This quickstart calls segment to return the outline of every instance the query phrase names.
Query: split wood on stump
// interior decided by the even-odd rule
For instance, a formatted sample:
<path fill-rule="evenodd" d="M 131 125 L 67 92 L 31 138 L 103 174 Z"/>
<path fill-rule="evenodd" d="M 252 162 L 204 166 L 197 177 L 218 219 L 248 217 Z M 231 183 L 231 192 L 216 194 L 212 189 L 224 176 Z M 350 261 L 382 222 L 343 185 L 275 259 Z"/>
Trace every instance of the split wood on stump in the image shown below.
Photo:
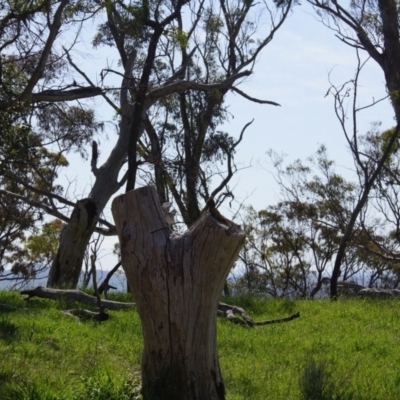
<path fill-rule="evenodd" d="M 112 210 L 121 247 L 122 265 L 133 293 L 141 320 L 144 339 L 144 348 L 142 358 L 142 386 L 144 398 L 172 399 L 176 400 L 207 399 L 220 400 L 225 398 L 225 390 L 218 361 L 216 339 L 216 318 L 218 303 L 227 276 L 245 239 L 245 233 L 234 224 L 227 226 L 218 221 L 208 212 L 203 213 L 199 219 L 188 231 L 178 234 L 172 231 L 166 221 L 154 187 L 144 187 L 119 196 L 113 201 Z"/>

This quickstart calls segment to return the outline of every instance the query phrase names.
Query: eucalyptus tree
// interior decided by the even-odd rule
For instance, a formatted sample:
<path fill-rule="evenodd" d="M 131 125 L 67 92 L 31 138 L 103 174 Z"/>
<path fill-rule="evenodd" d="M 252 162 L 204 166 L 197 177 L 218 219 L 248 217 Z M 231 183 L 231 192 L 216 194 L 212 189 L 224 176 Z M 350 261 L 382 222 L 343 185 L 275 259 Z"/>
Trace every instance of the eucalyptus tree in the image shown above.
<path fill-rule="evenodd" d="M 106 234 L 116 234 L 113 225 L 99 217 L 110 198 L 127 182 L 129 189 L 135 186 L 138 167 L 156 183 L 161 202 L 173 197 L 186 224 L 190 225 L 200 214 L 202 198 L 221 193 L 223 198 L 232 194 L 227 185 L 236 168 L 232 159 L 245 130 L 235 139 L 216 127 L 228 115 L 224 101 L 226 93 L 232 90 L 252 101 L 277 105 L 273 102 L 250 98 L 235 85 L 251 74 L 260 51 L 271 41 L 290 10 L 291 2 L 259 5 L 248 2 L 174 2 L 65 1 L 4 2 L 0 10 L 2 97 L 0 103 L 1 109 L 23 114 L 28 127 L 34 126 L 35 148 L 59 160 L 52 174 L 40 179 L 47 182 L 37 189 L 30 178 L 15 180 L 29 192 L 40 194 L 45 201 L 36 201 L 29 195 L 21 196 L 14 192 L 15 198 L 35 206 L 68 223 L 62 234 L 59 249 L 52 265 L 49 285 L 77 285 L 84 252 L 93 230 Z M 67 164 L 68 154 L 74 151 L 86 156 L 90 141 L 92 145 L 91 166 L 94 182 L 87 198 L 76 201 L 68 199 L 65 192 L 54 183 L 61 167 Z M 100 22 L 92 42 L 95 48 L 113 47 L 116 63 L 109 57 L 99 69 L 99 79 L 94 83 L 93 74 L 79 67 L 79 53 L 73 52 L 79 41 L 88 39 L 81 34 L 94 20 Z M 114 114 L 118 125 L 118 137 L 104 163 L 98 166 L 99 147 L 97 141 L 92 141 L 105 126 L 85 99 L 102 96 Z M 226 173 L 220 172 L 215 163 L 226 160 Z M 209 185 L 214 174 L 221 177 L 214 188 Z M 129 175 L 122 169 L 129 157 Z M 7 83 L 4 77 L 12 71 L 15 75 Z"/>
<path fill-rule="evenodd" d="M 345 231 L 352 209 L 357 197 L 357 186 L 345 179 L 336 172 L 334 162 L 328 158 L 326 150 L 322 145 L 314 156 L 305 161 L 297 160 L 285 167 L 283 158 L 272 152 L 270 153 L 275 169 L 274 175 L 280 189 L 280 198 L 278 203 L 258 212 L 250 208 L 244 219 L 246 223 L 247 239 L 239 258 L 245 269 L 251 273 L 254 279 L 261 281 L 249 284 L 256 285 L 258 293 L 270 296 L 314 297 L 322 288 L 325 282 L 329 282 L 334 260 L 338 250 L 341 236 Z M 351 237 L 343 267 L 342 279 L 346 280 L 352 277 L 360 271 L 361 266 L 365 266 L 368 262 L 360 262 L 357 238 L 366 227 L 368 220 L 362 225 L 360 220 L 356 227 L 356 234 Z M 244 276 L 240 283 L 243 284 L 248 277 Z"/>
<path fill-rule="evenodd" d="M 377 268 L 371 272 L 368 284 L 380 284 L 386 287 L 396 288 L 399 281 L 398 264 L 400 260 L 400 213 L 399 202 L 400 198 L 399 187 L 399 142 L 397 141 L 392 147 L 390 154 L 384 163 L 370 191 L 368 206 L 371 211 L 361 213 L 360 217 L 361 223 L 367 225 L 364 221 L 372 216 L 374 229 L 365 229 L 363 240 L 358 244 L 364 253 L 365 258 L 373 260 Z M 362 153 L 365 160 L 369 159 L 372 166 L 381 158 L 387 149 L 387 144 L 393 134 L 394 128 L 382 131 L 380 123 L 375 123 L 362 139 Z"/>
<path fill-rule="evenodd" d="M 96 140 L 92 141 L 91 169 L 94 176 L 94 182 L 87 197 L 72 204 L 73 209 L 61 234 L 59 247 L 50 272 L 49 284 L 75 286 L 78 281 L 85 249 L 100 220 L 100 216 L 111 197 L 126 184 L 127 196 L 114 199 L 113 211 L 120 240 L 123 265 L 136 298 L 144 333 L 144 348 L 142 360 L 142 385 L 144 398 L 200 399 L 204 398 L 225 399 L 225 389 L 219 366 L 216 341 L 216 314 L 218 302 L 224 281 L 244 239 L 244 234 L 238 226 L 219 215 L 213 200 L 208 203 L 209 213 L 203 213 L 197 224 L 192 222 L 200 213 L 197 196 L 215 195 L 224 190 L 235 169 L 232 157 L 243 136 L 244 128 L 236 140 L 215 129 L 224 116 L 224 97 L 231 90 L 253 102 L 278 105 L 270 101 L 251 98 L 235 86 L 251 74 L 260 52 L 270 42 L 290 11 L 291 1 L 259 4 L 251 1 L 139 1 L 106 0 L 101 1 L 52 3 L 52 8 L 45 7 L 41 18 L 47 20 L 45 24 L 25 20 L 32 29 L 39 29 L 32 39 L 40 42 L 47 32 L 52 37 L 39 52 L 39 74 L 36 80 L 27 79 L 25 100 L 50 103 L 42 107 L 39 103 L 35 120 L 46 134 L 63 133 L 48 122 L 54 116 L 58 125 L 64 129 L 72 128 L 71 135 L 81 131 L 83 140 L 78 147 L 84 151 L 87 143 L 102 126 L 81 100 L 85 97 L 102 96 L 113 112 L 118 124 L 118 136 L 103 164 L 99 165 L 99 146 Z M 116 55 L 114 64 L 109 56 L 99 74 L 99 83 L 79 65 L 79 56 L 73 50 L 73 45 L 83 38 L 80 33 L 94 15 L 101 21 L 92 43 L 97 47 L 109 46 Z M 163 217 L 160 201 L 153 187 L 134 190 L 140 173 L 153 173 L 151 168 L 158 169 L 154 174 L 161 200 L 166 200 L 169 191 L 182 202 L 178 205 L 187 224 L 193 224 L 190 229 L 178 238 Z M 61 25 L 71 23 L 76 24 L 73 39 L 63 46 L 54 40 Z M 216 172 L 212 165 L 218 159 L 227 161 L 227 172 L 211 191 L 210 176 Z M 46 71 L 52 72 L 48 48 L 61 65 L 48 81 L 44 79 Z M 44 191 L 50 202 L 71 205 L 58 194 Z M 156 111 L 160 109 L 166 130 L 160 132 Z M 63 79 L 70 79 L 72 69 L 80 84 L 75 80 L 63 86 Z M 265 21 L 271 24 L 259 32 L 257 24 Z M 60 155 L 74 149 L 74 141 L 66 141 L 69 146 Z M 108 224 L 103 232 L 113 234 L 113 227 Z M 43 87 L 36 92 L 30 92 L 40 81 Z M 62 134 L 57 139 L 57 145 L 62 145 L 65 138 Z M 75 126 L 75 113 L 81 122 Z M 9 55 L 15 49 L 10 44 Z M 65 104 L 79 99 L 79 103 Z M 129 208 L 128 200 L 134 200 Z"/>
<path fill-rule="evenodd" d="M 248 76 L 261 49 L 269 43 L 282 20 L 271 28 L 265 37 L 252 45 L 247 29 L 252 33 L 252 25 L 244 24 L 249 12 L 253 10 L 252 3 L 193 3 L 197 8 L 191 10 L 192 20 L 186 29 L 183 15 L 184 2 L 166 2 L 140 9 L 142 35 L 138 39 L 144 50 L 135 45 L 126 58 L 127 67 L 135 58 L 138 62 L 125 70 L 123 75 L 119 140 L 123 146 L 120 169 L 128 156 L 128 169 L 126 175 L 127 193 L 114 199 L 112 208 L 121 247 L 122 263 L 135 298 L 142 325 L 144 344 L 142 359 L 142 391 L 145 399 L 162 398 L 187 399 L 211 398 L 225 399 L 225 390 L 217 355 L 216 332 L 216 313 L 220 294 L 226 277 L 244 240 L 244 232 L 232 222 L 221 216 L 215 207 L 214 200 L 208 201 L 208 210 L 194 223 L 193 219 L 200 214 L 195 199 L 201 186 L 201 174 L 207 177 L 200 165 L 206 142 L 209 144 L 209 163 L 218 155 L 228 160 L 228 173 L 211 193 L 215 195 L 224 188 L 231 176 L 233 154 L 242 137 L 235 141 L 223 134 L 212 142 L 216 125 L 222 113 L 223 97 L 238 79 Z M 162 196 L 168 190 L 179 190 L 186 221 L 192 225 L 188 231 L 178 234 L 172 230 L 163 215 L 160 200 L 154 188 L 144 187 L 134 190 L 140 168 L 147 159 L 157 168 L 157 190 Z M 170 149 L 159 140 L 153 119 L 156 103 L 176 101 L 177 107 L 162 110 L 163 115 L 180 113 L 174 119 L 164 118 L 173 139 Z M 115 8 L 110 7 L 107 11 L 117 21 L 123 21 L 115 16 L 132 11 L 118 4 Z M 120 39 L 121 28 L 114 33 L 108 16 L 108 24 L 98 38 L 100 42 L 105 39 L 108 27 L 114 38 Z M 92 191 L 93 195 L 102 166 L 97 169 L 96 158 L 97 153 L 94 145 L 92 167 L 97 179 Z M 83 206 L 86 210 L 98 212 L 99 202 L 93 204 L 92 198 Z M 277 14 L 284 19 L 291 4 L 280 4 Z M 218 60 L 220 66 L 214 69 L 214 62 Z M 165 151 L 170 158 L 167 166 Z M 107 184 L 113 182 L 108 174 Z M 170 159 L 180 161 L 173 165 Z M 197 51 L 199 55 L 199 62 L 195 59 Z M 181 52 L 175 55 L 174 47 Z M 125 183 L 123 177 L 117 184 Z"/>
<path fill-rule="evenodd" d="M 67 164 L 66 159 L 60 154 L 55 153 L 43 147 L 41 136 L 36 133 L 30 122 L 33 114 L 23 93 L 26 88 L 28 78 L 26 67 L 32 54 L 24 52 L 19 45 L 20 38 L 11 36 L 14 30 L 21 32 L 22 28 L 13 27 L 13 18 L 16 25 L 20 23 L 21 16 L 14 11 L 14 16 L 5 22 L 7 15 L 2 20 L 2 49 L 6 54 L 1 58 L 0 115 L 0 205 L 1 236 L 0 280 L 6 280 L 25 279 L 33 277 L 41 267 L 38 262 L 22 263 L 21 258 L 27 234 L 33 231 L 37 223 L 42 223 L 44 212 L 41 207 L 36 207 L 46 201 L 43 194 L 47 191 L 59 192 L 59 188 L 53 184 L 58 168 Z M 20 51 L 19 57 L 8 55 L 7 43 L 13 43 Z M 23 18 L 32 18 L 39 10 L 30 10 L 28 5 Z"/>
<path fill-rule="evenodd" d="M 258 56 L 263 48 L 270 42 L 288 14 L 292 2 L 269 8 L 265 17 L 272 20 L 272 24 L 263 36 L 256 35 L 261 9 L 251 2 L 177 2 L 149 3 L 149 7 L 123 2 L 108 1 L 104 9 L 105 15 L 94 40 L 95 46 L 111 46 L 117 49 L 117 58 L 122 70 L 105 68 L 102 73 L 104 90 L 103 96 L 114 112 L 118 121 L 118 138 L 107 159 L 100 167 L 97 162 L 97 142 L 93 146 L 91 166 L 95 179 L 88 197 L 77 202 L 71 215 L 69 223 L 62 233 L 59 250 L 53 264 L 49 279 L 49 285 L 68 284 L 74 286 L 78 281 L 84 250 L 104 208 L 111 197 L 126 183 L 128 191 L 135 187 L 138 173 L 150 174 L 149 180 L 156 183 L 161 201 L 175 200 L 185 222 L 189 225 L 200 215 L 200 200 L 211 194 L 216 195 L 225 189 L 235 170 L 233 156 L 242 136 L 235 140 L 225 133 L 216 132 L 217 124 L 225 117 L 224 102 L 226 93 L 231 90 L 251 100 L 267 104 L 278 105 L 268 100 L 252 99 L 234 85 L 251 74 Z M 210 188 L 212 174 L 218 173 L 213 165 L 217 158 L 226 159 L 227 171 L 214 189 Z M 87 84 L 95 86 L 86 73 L 77 66 L 72 54 L 68 54 L 70 64 Z M 122 79 L 115 89 L 115 77 Z M 129 169 L 123 171 L 127 159 Z"/>
<path fill-rule="evenodd" d="M 8 277 L 12 278 L 20 284 L 25 284 L 31 280 L 39 277 L 43 277 L 51 263 L 58 246 L 59 238 L 62 227 L 62 221 L 55 218 L 55 220 L 41 224 L 40 229 L 35 226 L 31 230 L 30 235 L 23 239 L 14 253 L 7 258 L 11 265 Z"/>
<path fill-rule="evenodd" d="M 337 281 L 341 271 L 342 260 L 345 256 L 347 244 L 351 236 L 354 226 L 383 167 L 398 139 L 400 128 L 400 77 L 398 73 L 400 66 L 399 13 L 397 1 L 389 0 L 379 0 L 375 1 L 359 0 L 349 2 L 309 0 L 310 4 L 315 8 L 322 21 L 335 32 L 342 42 L 356 49 L 357 53 L 358 65 L 355 76 L 351 83 L 354 90 L 353 104 L 351 110 L 353 127 L 348 131 L 343 123 L 342 104 L 346 94 L 339 89 L 335 95 L 335 100 L 344 131 L 354 158 L 356 166 L 360 173 L 363 189 L 350 217 L 346 230 L 341 239 L 341 243 L 336 258 L 331 281 L 331 297 L 335 298 L 337 294 Z M 357 102 L 358 78 L 363 64 L 359 58 L 360 51 L 365 52 L 382 70 L 384 74 L 386 87 L 394 113 L 396 125 L 389 136 L 386 149 L 371 165 L 371 160 L 365 160 L 358 148 L 360 140 L 356 120 L 359 111 L 373 105 L 358 107 Z"/>
<path fill-rule="evenodd" d="M 15 202 L 14 198 L 0 192 L 0 281 L 14 281 L 19 278 L 24 279 L 32 276 L 38 269 L 31 265 L 30 267 L 21 269 L 15 265 L 15 261 L 17 260 L 27 233 L 32 229 L 36 222 L 40 219 L 40 215 L 34 207 L 30 206 L 20 205 Z"/>
<path fill-rule="evenodd" d="M 2 198 L 10 204 L 12 199 L 13 207 L 23 213 L 28 209 L 35 215 L 29 228 L 47 212 L 68 222 L 68 217 L 62 213 L 62 208 L 71 203 L 63 195 L 63 189 L 55 182 L 61 168 L 67 166 L 68 162 L 65 156 L 71 151 L 84 152 L 84 148 L 91 136 L 101 129 L 101 124 L 94 121 L 94 113 L 75 100 L 100 95 L 102 89 L 79 86 L 69 78 L 65 62 L 65 54 L 58 52 L 57 46 L 63 31 L 79 29 L 85 19 L 93 15 L 99 7 L 91 2 L 73 1 L 57 1 L 51 2 L 40 0 L 38 1 L 4 1 L 0 7 L 0 114 L 1 143 L 0 166 L 0 191 Z"/>

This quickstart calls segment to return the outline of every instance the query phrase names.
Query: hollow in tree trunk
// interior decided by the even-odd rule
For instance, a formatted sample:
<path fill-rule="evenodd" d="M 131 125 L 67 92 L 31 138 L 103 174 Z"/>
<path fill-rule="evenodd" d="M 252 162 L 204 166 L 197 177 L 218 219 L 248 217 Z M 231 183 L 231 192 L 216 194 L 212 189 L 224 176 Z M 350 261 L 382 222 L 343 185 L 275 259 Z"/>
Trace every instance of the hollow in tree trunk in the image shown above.
<path fill-rule="evenodd" d="M 172 231 L 166 221 L 154 187 L 144 187 L 119 196 L 113 201 L 112 210 L 121 246 L 122 264 L 135 299 L 142 324 L 144 347 L 142 358 L 142 386 L 144 399 L 158 398 L 179 400 L 204 399 L 225 399 L 225 390 L 218 361 L 216 339 L 216 319 L 218 303 L 227 276 L 245 239 L 245 233 L 235 224 L 227 226 L 207 212 L 203 213 L 197 222 L 187 231 L 179 234 Z"/>

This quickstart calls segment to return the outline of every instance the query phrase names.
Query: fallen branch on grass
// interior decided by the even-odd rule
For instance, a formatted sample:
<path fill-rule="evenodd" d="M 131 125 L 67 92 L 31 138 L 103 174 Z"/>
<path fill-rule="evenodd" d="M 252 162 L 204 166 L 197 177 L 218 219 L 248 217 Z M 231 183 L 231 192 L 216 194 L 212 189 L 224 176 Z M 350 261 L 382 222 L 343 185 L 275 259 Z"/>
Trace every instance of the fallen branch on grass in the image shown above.
<path fill-rule="evenodd" d="M 300 317 L 300 313 L 298 312 L 287 317 L 275 319 L 260 321 L 255 321 L 250 318 L 243 308 L 226 304 L 220 302 L 218 306 L 218 315 L 228 318 L 232 322 L 243 326 L 247 326 L 251 327 L 264 325 L 278 323 L 287 322 Z M 240 318 L 235 315 L 240 315 Z"/>
<path fill-rule="evenodd" d="M 20 292 L 23 295 L 28 295 L 27 301 L 32 297 L 37 297 L 50 299 L 55 300 L 60 300 L 60 299 L 72 302 L 73 301 L 78 301 L 87 304 L 97 306 L 97 298 L 78 290 L 69 290 L 55 289 L 39 286 L 34 289 L 24 290 Z M 135 307 L 135 303 L 127 303 L 119 302 L 108 300 L 102 300 L 103 305 L 109 310 L 115 310 L 130 309 Z"/>
<path fill-rule="evenodd" d="M 50 299 L 54 300 L 77 301 L 94 306 L 98 305 L 98 299 L 94 296 L 89 295 L 79 290 L 65 290 L 48 288 L 39 286 L 34 289 L 24 290 L 19 293 L 24 295 L 28 295 L 27 301 L 32 297 L 37 297 Z M 252 327 L 276 323 L 287 322 L 300 317 L 300 312 L 287 317 L 262 321 L 255 321 L 251 318 L 248 315 L 243 308 L 220 302 L 218 306 L 218 316 L 227 318 L 230 321 L 239 325 Z M 130 309 L 135 307 L 135 303 L 126 303 L 107 300 L 102 300 L 102 303 L 105 308 L 109 310 L 117 310 Z M 63 313 L 70 315 L 104 321 L 103 316 L 88 310 L 68 310 Z M 241 317 L 240 319 L 237 315 Z"/>
<path fill-rule="evenodd" d="M 82 319 L 98 321 L 98 322 L 102 322 L 108 320 L 109 316 L 107 313 L 95 312 L 89 310 L 83 309 L 70 309 L 72 310 L 68 310 L 62 311 L 63 314 L 77 318 L 78 320 Z"/>

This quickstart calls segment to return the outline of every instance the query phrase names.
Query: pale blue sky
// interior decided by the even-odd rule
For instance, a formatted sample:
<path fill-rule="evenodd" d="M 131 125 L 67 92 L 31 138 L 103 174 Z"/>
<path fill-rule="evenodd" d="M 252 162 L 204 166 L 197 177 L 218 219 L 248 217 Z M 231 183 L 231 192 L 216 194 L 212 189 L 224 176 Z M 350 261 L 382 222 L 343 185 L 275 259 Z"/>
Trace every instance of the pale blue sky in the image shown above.
<path fill-rule="evenodd" d="M 230 187 L 235 186 L 235 193 L 238 199 L 247 199 L 246 203 L 260 209 L 276 202 L 277 187 L 273 178 L 266 153 L 270 149 L 288 155 L 288 160 L 303 159 L 315 152 L 320 144 L 326 144 L 329 156 L 339 164 L 339 171 L 350 178 L 352 164 L 351 157 L 342 132 L 334 113 L 332 96 L 324 97 L 329 87 L 328 74 L 333 82 L 338 85 L 352 78 L 356 67 L 355 51 L 335 38 L 334 33 L 316 20 L 307 4 L 297 7 L 263 52 L 255 68 L 253 75 L 240 85 L 240 89 L 251 96 L 278 102 L 282 107 L 276 107 L 252 103 L 236 94 L 229 95 L 227 102 L 234 117 L 224 129 L 233 135 L 238 135 L 245 124 L 254 118 L 254 122 L 249 128 L 236 156 L 236 162 L 240 165 L 248 165 L 251 160 L 253 167 L 239 172 Z M 365 69 L 360 82 L 359 104 L 364 105 L 385 95 L 385 86 L 382 72 L 371 59 Z M 63 183 L 66 176 L 70 182 L 76 178 L 71 188 L 79 198 L 84 189 L 88 192 L 91 180 L 90 169 L 90 160 L 83 162 L 74 156 L 69 159 L 73 166 L 63 173 Z M 381 121 L 383 129 L 393 126 L 393 112 L 387 100 L 374 107 L 369 109 L 360 116 L 359 125 L 361 132 L 368 130 L 371 122 Z M 102 267 L 108 269 L 114 265 L 114 257 L 107 255 L 118 238 L 105 238 Z M 101 159 L 105 158 L 110 150 L 116 137 L 114 130 L 108 125 L 108 142 L 104 137 L 101 141 Z M 104 102 L 96 100 L 99 114 L 106 114 Z M 222 211 L 229 214 L 227 206 Z M 103 49 L 103 54 L 108 54 L 108 50 Z M 110 215 L 110 204 L 106 213 Z M 89 63 L 96 60 L 87 59 Z"/>

